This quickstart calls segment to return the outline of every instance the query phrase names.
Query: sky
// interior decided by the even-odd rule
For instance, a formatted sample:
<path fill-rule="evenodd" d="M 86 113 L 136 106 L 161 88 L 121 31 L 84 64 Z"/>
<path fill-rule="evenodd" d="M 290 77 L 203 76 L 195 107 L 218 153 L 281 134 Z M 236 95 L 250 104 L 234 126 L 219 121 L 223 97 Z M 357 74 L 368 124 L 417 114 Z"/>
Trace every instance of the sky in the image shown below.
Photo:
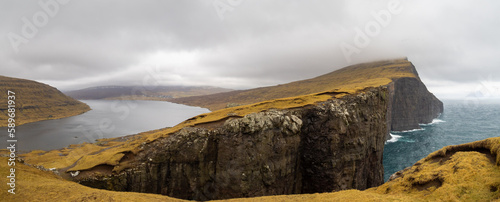
<path fill-rule="evenodd" d="M 432 92 L 442 99 L 471 99 L 500 98 L 500 1 L 488 0 L 473 1 L 455 0 L 430 1 L 366 0 L 327 1 L 315 0 L 302 1 L 292 0 L 141 0 L 131 1 L 109 0 L 55 0 L 21 1 L 7 0 L 0 2 L 0 75 L 34 80 L 48 84 L 65 91 L 104 85 L 205 85 L 236 89 L 245 89 L 280 84 L 315 77 L 352 64 L 387 59 L 406 57 L 416 66 L 422 80 Z"/>

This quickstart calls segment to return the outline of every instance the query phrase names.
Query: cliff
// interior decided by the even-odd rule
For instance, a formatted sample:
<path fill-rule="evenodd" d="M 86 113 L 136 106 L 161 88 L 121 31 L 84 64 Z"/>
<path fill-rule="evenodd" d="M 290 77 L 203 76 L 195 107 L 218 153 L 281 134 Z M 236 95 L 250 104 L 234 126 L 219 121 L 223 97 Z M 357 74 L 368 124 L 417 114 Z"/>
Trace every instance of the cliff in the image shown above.
<path fill-rule="evenodd" d="M 9 90 L 15 92 L 15 97 L 16 115 L 15 120 L 17 125 L 44 120 L 62 118 L 80 114 L 90 110 L 89 106 L 79 101 L 73 99 L 65 95 L 55 88 L 45 84 L 29 80 L 0 76 L 0 121 L 0 127 L 7 126 L 8 113 L 7 98 L 7 91 Z"/>
<path fill-rule="evenodd" d="M 430 123 L 443 112 L 443 103 L 427 90 L 426 86 L 422 83 L 418 77 L 414 78 L 399 78 L 389 85 L 391 100 L 392 101 L 389 114 L 391 118 L 390 125 L 390 129 L 393 131 L 402 131 L 416 129 L 420 129 L 419 124 L 426 123 Z"/>
<path fill-rule="evenodd" d="M 365 189 L 383 184 L 382 152 L 389 131 L 395 127 L 407 126 L 433 118 L 442 112 L 442 104 L 421 83 L 412 64 L 405 59 L 355 65 L 315 78 L 272 87 L 191 98 L 192 102 L 206 101 L 206 105 L 221 109 L 194 117 L 174 127 L 126 137 L 100 140 L 94 144 L 73 145 L 61 150 L 31 152 L 22 156 L 25 163 L 55 169 L 64 177 L 92 187 L 122 191 L 131 191 L 162 194 L 179 198 L 202 200 L 284 194 L 296 194 L 326 192 L 348 189 Z M 242 104 L 247 102 L 256 103 L 227 108 L 222 107 L 231 103 Z M 429 104 L 438 107 L 428 107 L 429 111 L 416 109 Z M 409 117 L 413 119 L 401 119 L 395 125 L 391 122 L 402 117 Z M 213 100 L 208 98 L 222 98 Z"/>
<path fill-rule="evenodd" d="M 94 187 L 122 191 L 130 191 L 148 193 L 157 193 L 178 198 L 200 200 L 251 197 L 267 195 L 309 193 L 348 189 L 364 189 L 379 185 L 383 182 L 382 156 L 386 129 L 385 124 L 386 101 L 383 95 L 388 93 L 382 88 L 368 90 L 363 93 L 296 109 L 272 110 L 250 114 L 240 118 L 229 119 L 223 122 L 184 128 L 168 137 L 159 139 L 141 148 L 142 152 L 135 157 L 136 165 L 116 175 L 86 176 L 88 172 L 93 173 L 103 168 L 90 168 L 74 179 L 82 184 Z M 110 173 L 112 168 L 108 167 Z"/>

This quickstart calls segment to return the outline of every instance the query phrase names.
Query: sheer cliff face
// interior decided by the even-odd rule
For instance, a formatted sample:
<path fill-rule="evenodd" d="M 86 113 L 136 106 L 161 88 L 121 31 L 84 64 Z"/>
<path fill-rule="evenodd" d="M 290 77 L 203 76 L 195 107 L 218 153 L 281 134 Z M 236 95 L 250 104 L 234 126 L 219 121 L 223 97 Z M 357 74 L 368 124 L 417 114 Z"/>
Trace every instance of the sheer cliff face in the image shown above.
<path fill-rule="evenodd" d="M 389 107 L 389 116 L 391 117 L 390 128 L 393 131 L 402 131 L 416 129 L 420 128 L 419 124 L 431 123 L 433 119 L 438 117 L 443 111 L 443 103 L 427 90 L 426 86 L 422 83 L 418 77 L 416 78 L 399 78 L 389 85 L 391 101 L 391 107 Z"/>
<path fill-rule="evenodd" d="M 96 175 L 80 179 L 80 183 L 90 186 L 122 191 L 157 193 L 179 198 L 200 200 L 260 196 L 266 195 L 326 192 L 345 189 L 364 189 L 382 184 L 383 180 L 382 156 L 386 132 L 387 89 L 383 87 L 368 90 L 362 93 L 294 109 L 282 110 L 271 110 L 247 115 L 241 118 L 232 118 L 222 122 L 186 128 L 169 136 L 144 146 L 142 151 L 136 158 L 134 168 L 109 176 Z"/>

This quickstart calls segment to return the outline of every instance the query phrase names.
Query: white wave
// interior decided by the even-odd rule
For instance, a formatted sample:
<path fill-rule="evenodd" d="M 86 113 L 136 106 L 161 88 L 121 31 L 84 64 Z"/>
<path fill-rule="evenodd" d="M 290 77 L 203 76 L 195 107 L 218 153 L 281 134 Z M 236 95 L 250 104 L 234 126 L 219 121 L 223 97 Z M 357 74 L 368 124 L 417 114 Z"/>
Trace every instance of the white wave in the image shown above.
<path fill-rule="evenodd" d="M 425 130 L 425 128 L 419 128 L 421 129 L 416 129 L 401 131 L 393 131 L 391 132 L 398 133 L 408 133 L 412 132 L 421 131 Z"/>
<path fill-rule="evenodd" d="M 402 136 L 398 135 L 397 135 L 390 133 L 391 138 L 389 141 L 388 139 L 386 143 L 393 143 L 398 141 Z"/>
<path fill-rule="evenodd" d="M 418 124 L 421 126 L 428 126 L 440 123 L 442 123 L 446 122 L 446 121 L 439 119 L 433 119 L 431 123 L 423 124 Z"/>

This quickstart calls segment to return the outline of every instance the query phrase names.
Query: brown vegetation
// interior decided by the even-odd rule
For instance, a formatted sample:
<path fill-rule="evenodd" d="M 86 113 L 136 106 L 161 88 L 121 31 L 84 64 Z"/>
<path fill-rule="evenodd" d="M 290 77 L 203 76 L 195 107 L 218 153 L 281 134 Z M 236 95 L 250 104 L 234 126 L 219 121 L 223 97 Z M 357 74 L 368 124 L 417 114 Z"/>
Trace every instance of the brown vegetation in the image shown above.
<path fill-rule="evenodd" d="M 45 84 L 29 80 L 0 76 L 0 127 L 7 126 L 8 113 L 7 112 L 7 91 L 9 90 L 15 92 L 15 104 L 16 114 L 15 120 L 17 125 L 44 120 L 53 119 L 57 119 L 77 115 L 90 110 L 89 106 L 79 101 L 73 99 L 65 95 L 55 88 Z"/>

